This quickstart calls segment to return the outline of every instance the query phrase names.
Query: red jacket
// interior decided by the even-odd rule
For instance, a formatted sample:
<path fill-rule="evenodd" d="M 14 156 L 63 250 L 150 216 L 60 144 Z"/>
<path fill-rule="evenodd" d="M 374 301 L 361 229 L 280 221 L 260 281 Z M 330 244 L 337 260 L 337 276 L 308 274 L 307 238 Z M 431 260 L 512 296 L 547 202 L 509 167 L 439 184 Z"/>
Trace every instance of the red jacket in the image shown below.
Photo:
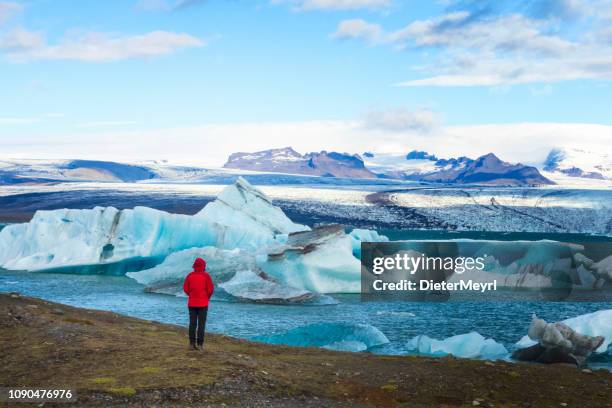
<path fill-rule="evenodd" d="M 201 258 L 197 258 L 193 266 L 193 271 L 187 275 L 183 287 L 184 291 L 188 296 L 188 307 L 205 307 L 209 305 L 209 300 L 214 291 L 214 285 L 210 276 L 205 270 L 206 266 L 206 262 Z"/>

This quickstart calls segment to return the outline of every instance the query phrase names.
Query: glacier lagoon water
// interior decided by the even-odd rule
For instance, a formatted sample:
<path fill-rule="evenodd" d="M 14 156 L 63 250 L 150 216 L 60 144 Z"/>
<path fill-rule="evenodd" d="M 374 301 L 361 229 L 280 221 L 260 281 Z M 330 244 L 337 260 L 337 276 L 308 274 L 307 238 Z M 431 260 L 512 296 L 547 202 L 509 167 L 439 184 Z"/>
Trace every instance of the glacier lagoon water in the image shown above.
<path fill-rule="evenodd" d="M 209 331 L 250 339 L 260 336 L 286 332 L 299 327 L 324 323 L 343 325 L 347 322 L 374 326 L 388 338 L 389 342 L 370 348 L 370 352 L 384 354 L 411 354 L 408 347 L 409 340 L 418 335 L 426 335 L 432 338 L 443 339 L 454 335 L 475 331 L 502 344 L 511 351 L 515 348 L 514 344 L 526 333 L 533 313 L 549 321 L 556 321 L 599 310 L 612 308 L 612 303 L 570 302 L 505 302 L 501 301 L 429 303 L 419 302 L 362 302 L 359 295 L 333 295 L 340 303 L 333 305 L 275 305 L 213 301 L 210 308 L 207 327 Z M 143 286 L 124 276 L 59 274 L 55 273 L 25 273 L 0 270 L 0 292 L 16 292 L 74 306 L 110 311 L 156 321 L 187 326 L 186 298 L 143 292 Z M 591 365 L 612 369 L 612 360 L 608 357 Z M 295 339 L 296 344 L 302 344 L 303 339 Z M 294 341 L 287 337 L 287 343 Z"/>
<path fill-rule="evenodd" d="M 333 295 L 339 303 L 332 305 L 276 305 L 230 302 L 219 299 L 213 300 L 209 313 L 207 330 L 243 338 L 265 340 L 274 343 L 282 342 L 297 345 L 304 345 L 305 339 L 284 333 L 304 333 L 303 327 L 332 327 L 336 324 L 340 330 L 346 330 L 346 323 L 373 326 L 385 335 L 389 342 L 377 341 L 367 351 L 383 354 L 410 354 L 409 341 L 420 334 L 436 339 L 443 339 L 456 335 L 476 331 L 486 338 L 491 338 L 511 351 L 515 349 L 515 343 L 525 335 L 533 313 L 549 321 L 557 321 L 604 309 L 612 309 L 612 302 L 549 302 L 505 301 L 470 302 L 462 301 L 442 303 L 406 302 L 389 301 L 362 302 L 360 295 Z M 14 272 L 0 269 L 0 292 L 15 292 L 74 306 L 111 311 L 136 317 L 184 326 L 188 324 L 185 298 L 144 292 L 142 285 L 125 276 L 117 276 L 102 268 L 88 267 L 86 272 L 73 267 L 58 273 L 42 272 L 38 273 Z M 577 234 L 541 234 L 474 232 L 452 233 L 441 231 L 411 231 L 387 230 L 380 232 L 394 239 L 437 239 L 460 238 L 509 240 L 517 239 L 573 241 L 608 240 L 612 238 Z M 592 363 L 592 366 L 612 369 L 612 356 L 607 355 Z M 338 339 L 332 338 L 331 343 L 337 343 Z"/>

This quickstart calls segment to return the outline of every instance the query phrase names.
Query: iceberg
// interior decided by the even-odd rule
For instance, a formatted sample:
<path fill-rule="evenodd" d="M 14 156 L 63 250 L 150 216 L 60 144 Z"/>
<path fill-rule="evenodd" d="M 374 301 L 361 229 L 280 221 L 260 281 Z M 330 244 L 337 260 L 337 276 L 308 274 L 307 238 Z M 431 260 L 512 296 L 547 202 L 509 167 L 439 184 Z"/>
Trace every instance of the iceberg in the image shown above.
<path fill-rule="evenodd" d="M 593 269 L 603 278 L 609 280 L 607 281 L 612 281 L 612 255 L 611 255 L 592 265 Z"/>
<path fill-rule="evenodd" d="M 380 234 L 376 231 L 367 229 L 353 229 L 348 236 L 350 236 L 353 250 L 353 254 L 360 259 L 361 257 L 361 242 L 388 242 L 389 238 L 385 236 Z"/>
<path fill-rule="evenodd" d="M 47 211 L 38 211 L 30 222 L 8 226 L 0 230 L 0 267 L 13 270 L 40 270 L 70 266 L 108 264 L 133 258 L 164 257 L 173 252 L 195 247 L 213 246 L 225 249 L 241 248 L 254 251 L 263 246 L 281 242 L 288 233 L 310 230 L 307 226 L 294 223 L 260 191 L 239 177 L 236 183 L 225 188 L 214 201 L 206 205 L 200 212 L 193 216 L 173 214 L 145 207 L 121 210 L 111 207 L 80 210 L 66 209 Z"/>
<path fill-rule="evenodd" d="M 262 272 L 257 273 L 251 270 L 243 270 L 236 273 L 232 279 L 219 285 L 225 292 L 237 299 L 245 301 L 249 301 L 261 303 L 294 303 L 315 302 L 321 304 L 331 304 L 335 303 L 331 298 L 301 289 L 297 289 L 283 284 L 273 279 Z"/>
<path fill-rule="evenodd" d="M 250 184 L 240 176 L 235 183 L 225 188 L 214 201 L 206 205 L 194 218 L 206 220 L 212 225 L 216 239 L 214 245 L 223 248 L 242 248 L 254 250 L 266 245 L 273 243 L 276 236 L 301 231 L 308 231 L 309 227 L 294 223 L 286 216 L 280 208 L 273 205 L 271 200 L 262 192 Z"/>
<path fill-rule="evenodd" d="M 358 352 L 363 351 L 388 343 L 388 339 L 380 330 L 373 326 L 365 324 L 336 323 L 324 322 L 301 326 L 295 328 L 283 333 L 255 337 L 251 340 L 273 344 L 280 344 L 293 346 L 312 347 L 319 347 L 334 350 Z"/>
<path fill-rule="evenodd" d="M 606 353 L 612 341 L 612 309 L 607 309 L 566 319 L 561 322 L 579 334 L 592 337 L 603 336 L 604 340 L 600 347 L 595 350 L 596 353 Z M 527 334 L 521 338 L 515 345 L 520 348 L 526 348 L 537 344 L 537 341 L 530 339 Z"/>
<path fill-rule="evenodd" d="M 578 366 L 582 366 L 590 355 L 603 344 L 605 340 L 603 336 L 590 336 L 578 333 L 567 325 L 560 322 L 550 323 L 538 318 L 534 313 L 528 332 L 529 339 L 538 342 L 535 345 L 519 349 L 512 354 L 512 358 L 521 361 L 530 361 L 542 363 L 570 363 Z"/>
<path fill-rule="evenodd" d="M 361 289 L 361 268 L 360 261 L 353 256 L 351 238 L 346 235 L 341 225 L 329 225 L 316 228 L 313 230 L 289 234 L 286 244 L 278 246 L 269 252 L 266 259 L 258 262 L 258 267 L 271 276 L 292 287 L 320 293 L 359 293 Z"/>
<path fill-rule="evenodd" d="M 117 262 L 131 258 L 164 256 L 173 251 L 214 242 L 214 238 L 210 234 L 210 224 L 205 220 L 184 215 L 172 214 L 145 207 L 137 207 L 133 209 L 119 210 L 113 207 L 96 207 L 84 210 L 66 209 L 47 211 L 37 211 L 32 220 L 28 223 L 8 226 L 0 231 L 0 266 L 12 270 L 39 270 L 78 265 L 86 265 Z"/>
<path fill-rule="evenodd" d="M 159 291 L 159 289 L 175 286 L 180 294 L 182 291 L 182 284 L 185 277 L 191 270 L 191 266 L 194 260 L 199 257 L 205 259 L 207 263 L 207 270 L 215 282 L 224 282 L 230 280 L 239 270 L 247 270 L 255 268 L 255 257 L 243 250 L 237 249 L 229 250 L 212 247 L 205 247 L 201 248 L 192 248 L 176 252 L 167 256 L 162 263 L 152 268 L 136 272 L 130 272 L 125 275 L 134 279 L 139 283 L 145 285 L 149 291 Z"/>
<path fill-rule="evenodd" d="M 441 340 L 434 339 L 424 335 L 417 336 L 410 340 L 407 345 L 408 350 L 421 354 L 433 356 L 440 356 L 451 355 L 462 358 L 493 359 L 502 359 L 508 356 L 508 351 L 503 345 L 490 338 L 486 338 L 474 331 L 469 333 L 457 335 Z"/>

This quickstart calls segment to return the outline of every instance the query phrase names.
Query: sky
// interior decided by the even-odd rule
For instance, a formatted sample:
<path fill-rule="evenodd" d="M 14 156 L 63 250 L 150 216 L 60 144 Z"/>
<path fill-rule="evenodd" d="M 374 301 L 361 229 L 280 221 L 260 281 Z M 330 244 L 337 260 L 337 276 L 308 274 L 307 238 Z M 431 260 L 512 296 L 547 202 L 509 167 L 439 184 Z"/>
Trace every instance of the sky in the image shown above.
<path fill-rule="evenodd" d="M 98 1 L 58 0 L 0 0 L 0 156 L 27 158 L 88 158 L 112 160 L 162 159 L 193 164 L 220 165 L 231 152 L 291 146 L 301 151 L 338 150 L 356 154 L 365 151 L 402 153 L 414 149 L 428 150 L 440 156 L 462 155 L 475 156 L 493 151 L 505 160 L 536 163 L 554 146 L 609 151 L 612 139 L 612 0 L 431 0 L 114 0 Z"/>

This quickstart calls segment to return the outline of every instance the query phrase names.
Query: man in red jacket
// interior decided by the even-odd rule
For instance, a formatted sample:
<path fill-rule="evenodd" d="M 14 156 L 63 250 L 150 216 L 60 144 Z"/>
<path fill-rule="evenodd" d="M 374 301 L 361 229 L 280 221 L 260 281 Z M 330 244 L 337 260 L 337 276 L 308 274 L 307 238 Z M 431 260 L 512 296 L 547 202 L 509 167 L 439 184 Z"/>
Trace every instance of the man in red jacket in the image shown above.
<path fill-rule="evenodd" d="M 201 258 L 197 258 L 193 265 L 193 271 L 187 275 L 183 287 L 184 291 L 188 296 L 188 305 L 190 322 L 189 327 L 189 333 L 190 349 L 203 350 L 205 327 L 209 300 L 214 291 L 214 285 L 210 276 L 206 271 L 206 262 Z M 196 335 L 196 326 L 197 328 L 197 338 Z"/>

